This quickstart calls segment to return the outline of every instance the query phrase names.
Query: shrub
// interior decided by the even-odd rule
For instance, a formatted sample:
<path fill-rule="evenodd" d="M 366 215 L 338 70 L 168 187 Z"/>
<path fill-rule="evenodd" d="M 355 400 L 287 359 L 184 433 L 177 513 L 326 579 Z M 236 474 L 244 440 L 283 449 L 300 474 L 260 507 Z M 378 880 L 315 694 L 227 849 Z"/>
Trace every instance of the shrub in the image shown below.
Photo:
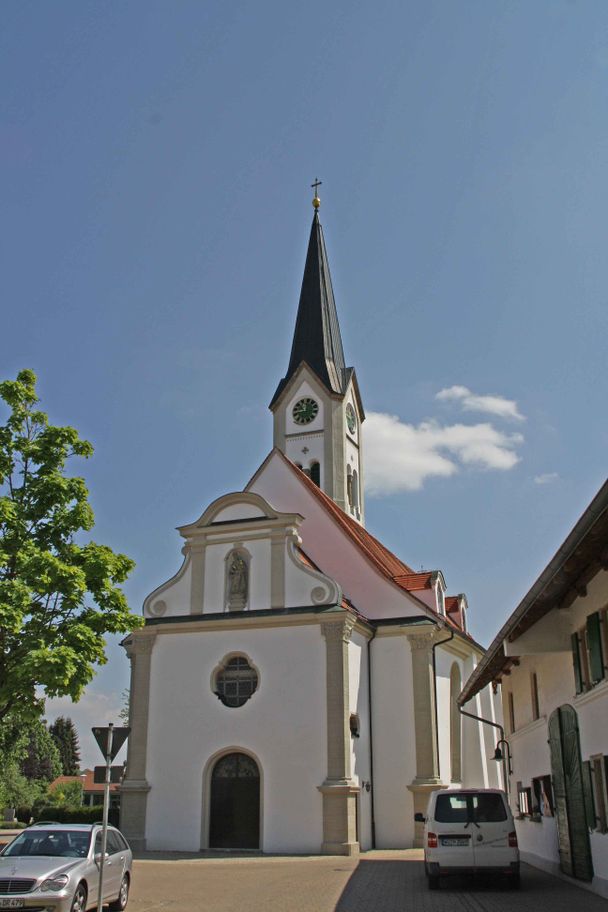
<path fill-rule="evenodd" d="M 20 829 L 24 829 L 26 825 L 25 823 L 17 821 L 5 821 L 0 824 L 0 828 L 4 830 Z"/>
<path fill-rule="evenodd" d="M 54 821 L 58 823 L 96 823 L 101 822 L 103 813 L 103 808 L 100 804 L 92 807 L 83 807 L 75 808 L 46 806 L 39 809 L 36 815 L 36 820 L 43 820 Z M 118 826 L 119 812 L 117 808 L 110 808 L 109 813 L 109 821 L 112 825 Z"/>

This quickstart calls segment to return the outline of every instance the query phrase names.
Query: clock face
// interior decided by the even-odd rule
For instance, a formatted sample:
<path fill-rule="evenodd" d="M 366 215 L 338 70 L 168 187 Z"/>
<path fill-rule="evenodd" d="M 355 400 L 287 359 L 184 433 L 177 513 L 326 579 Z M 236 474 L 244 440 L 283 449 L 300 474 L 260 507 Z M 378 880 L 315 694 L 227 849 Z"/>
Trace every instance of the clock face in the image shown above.
<path fill-rule="evenodd" d="M 357 424 L 355 412 L 353 406 L 349 403 L 346 408 L 346 419 L 348 428 L 351 434 L 354 434 L 356 429 Z"/>
<path fill-rule="evenodd" d="M 316 401 L 308 396 L 299 400 L 294 406 L 292 411 L 292 415 L 295 422 L 302 425 L 312 422 L 318 413 L 319 407 Z"/>

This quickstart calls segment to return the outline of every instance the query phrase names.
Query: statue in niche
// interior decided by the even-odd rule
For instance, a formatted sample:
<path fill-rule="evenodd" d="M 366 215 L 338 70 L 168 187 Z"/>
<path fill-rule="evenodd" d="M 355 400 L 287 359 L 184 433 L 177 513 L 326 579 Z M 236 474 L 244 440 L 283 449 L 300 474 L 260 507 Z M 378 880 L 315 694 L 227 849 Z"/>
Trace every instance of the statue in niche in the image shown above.
<path fill-rule="evenodd" d="M 248 588 L 248 568 L 247 563 L 241 554 L 234 552 L 229 561 L 227 578 L 227 603 L 229 610 L 241 610 L 245 608 L 247 600 Z"/>

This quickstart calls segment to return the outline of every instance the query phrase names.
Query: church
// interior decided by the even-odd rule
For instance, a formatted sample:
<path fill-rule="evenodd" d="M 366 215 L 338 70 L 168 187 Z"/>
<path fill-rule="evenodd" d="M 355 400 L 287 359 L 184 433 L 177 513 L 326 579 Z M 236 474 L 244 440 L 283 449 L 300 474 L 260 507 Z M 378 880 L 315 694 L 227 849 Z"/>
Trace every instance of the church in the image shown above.
<path fill-rule="evenodd" d="M 289 364 L 269 405 L 273 418 L 273 448 L 242 491 L 228 493 L 208 505 L 197 520 L 181 527 L 183 563 L 174 577 L 158 586 L 144 602 L 145 625 L 123 641 L 131 665 L 130 722 L 127 768 L 121 791 L 121 828 L 135 849 L 187 851 L 242 850 L 283 853 L 350 855 L 373 848 L 400 848 L 420 845 L 422 825 L 414 822 L 414 812 L 425 810 L 429 792 L 437 787 L 501 787 L 500 772 L 494 760 L 495 729 L 459 713 L 456 698 L 484 653 L 468 632 L 466 596 L 449 595 L 441 569 L 416 572 L 365 529 L 364 407 L 354 367 L 346 366 L 319 209 L 316 198 Z M 487 686 L 468 707 L 474 715 L 500 722 L 499 698 Z"/>

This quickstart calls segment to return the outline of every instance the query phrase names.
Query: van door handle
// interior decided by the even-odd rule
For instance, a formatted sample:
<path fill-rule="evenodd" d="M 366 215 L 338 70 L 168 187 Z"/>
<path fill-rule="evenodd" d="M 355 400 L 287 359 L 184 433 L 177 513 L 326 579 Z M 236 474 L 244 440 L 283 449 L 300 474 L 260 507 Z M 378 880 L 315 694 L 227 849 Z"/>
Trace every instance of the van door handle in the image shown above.
<path fill-rule="evenodd" d="M 478 842 L 484 841 L 483 840 L 483 836 L 482 834 L 478 834 L 477 837 L 476 836 Z"/>

